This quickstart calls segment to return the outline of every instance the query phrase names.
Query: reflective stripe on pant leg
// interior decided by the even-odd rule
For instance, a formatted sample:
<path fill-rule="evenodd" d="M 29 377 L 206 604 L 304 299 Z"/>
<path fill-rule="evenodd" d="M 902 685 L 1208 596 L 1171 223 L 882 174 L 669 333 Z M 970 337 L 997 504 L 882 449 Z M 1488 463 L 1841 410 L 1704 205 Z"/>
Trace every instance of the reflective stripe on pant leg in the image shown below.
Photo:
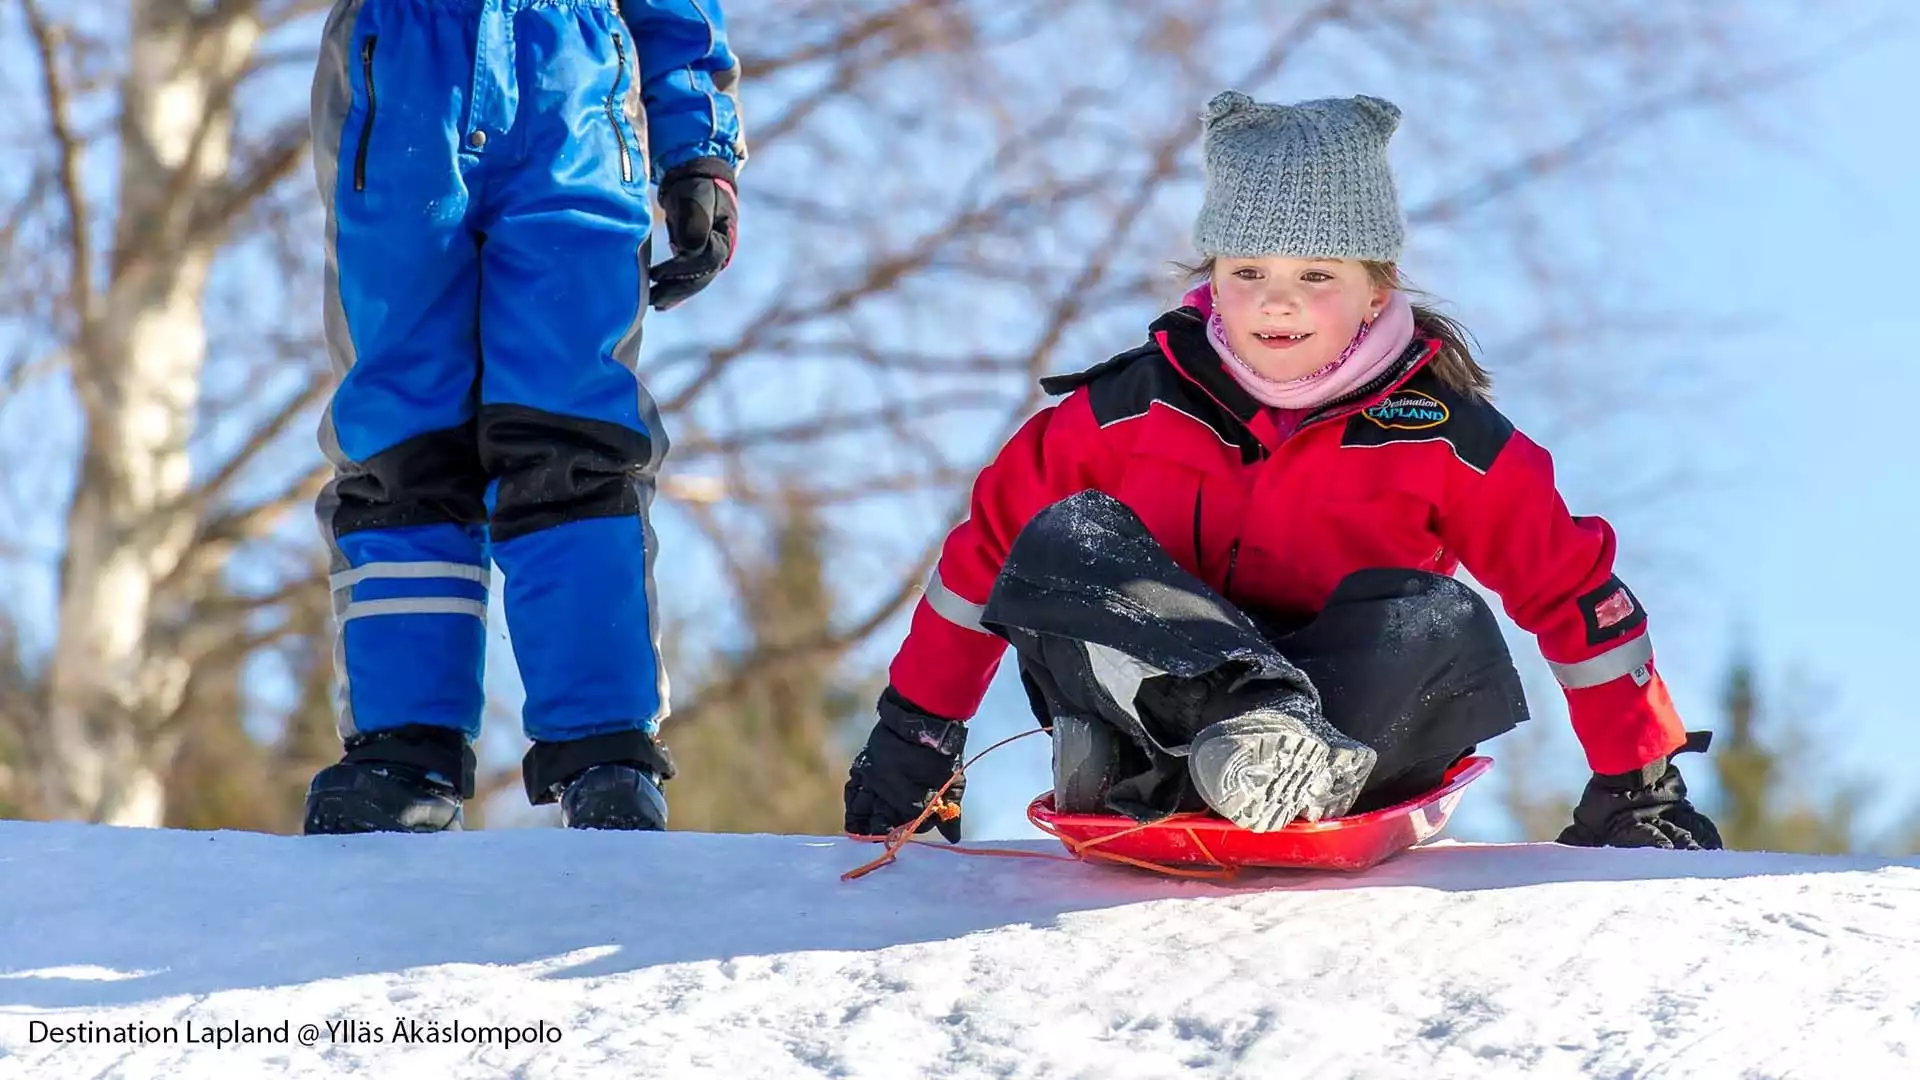
<path fill-rule="evenodd" d="M 338 541 L 351 566 L 332 576 L 333 607 L 337 624 L 336 661 L 356 696 L 354 711 L 360 732 L 378 731 L 417 723 L 455 728 L 470 738 L 478 737 L 485 700 L 484 676 L 489 568 L 469 560 L 486 558 L 482 526 L 448 524 L 398 529 L 372 529 L 343 533 Z"/>

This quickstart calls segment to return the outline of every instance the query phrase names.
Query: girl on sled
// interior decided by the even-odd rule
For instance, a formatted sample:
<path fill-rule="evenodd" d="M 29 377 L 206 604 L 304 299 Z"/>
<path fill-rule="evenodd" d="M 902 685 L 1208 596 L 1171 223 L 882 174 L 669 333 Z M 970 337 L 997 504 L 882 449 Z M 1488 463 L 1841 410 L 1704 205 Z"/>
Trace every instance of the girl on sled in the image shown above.
<path fill-rule="evenodd" d="M 1145 343 L 1084 371 L 1042 381 L 1060 400 L 1032 416 L 975 481 L 970 516 L 949 534 L 878 704 L 878 719 L 845 784 L 845 829 L 875 837 L 917 819 L 959 766 L 972 717 L 1009 643 L 1035 714 L 1054 737 L 1055 807 L 1065 813 L 1121 813 L 1140 821 L 1206 809 L 1256 833 L 1382 807 L 1432 790 L 1455 762 L 1527 718 L 1523 692 L 1492 610 L 1451 574 L 1464 565 L 1536 640 L 1563 690 L 1592 774 L 1562 844 L 1717 849 L 1716 828 L 1691 803 L 1672 756 L 1707 744 L 1683 728 L 1654 660 L 1645 610 L 1614 572 L 1615 534 L 1602 518 L 1572 515 L 1556 490 L 1550 457 L 1488 402 L 1489 382 L 1453 321 L 1412 303 L 1397 274 L 1404 229 L 1386 149 L 1400 112 L 1372 96 L 1271 105 L 1228 90 L 1203 112 L 1205 193 L 1193 238 L 1202 260 L 1184 304 L 1153 321 Z M 949 811 L 923 822 L 957 843 L 964 776 L 948 788 Z"/>

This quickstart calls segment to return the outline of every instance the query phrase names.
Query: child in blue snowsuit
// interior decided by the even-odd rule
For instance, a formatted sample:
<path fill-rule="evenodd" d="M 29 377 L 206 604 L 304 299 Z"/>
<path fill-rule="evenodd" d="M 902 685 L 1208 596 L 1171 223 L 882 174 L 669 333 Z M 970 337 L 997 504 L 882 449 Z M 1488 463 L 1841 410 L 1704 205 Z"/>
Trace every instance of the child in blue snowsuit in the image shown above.
<path fill-rule="evenodd" d="M 659 653 L 649 509 L 668 438 L 636 370 L 645 308 L 668 309 L 704 287 L 733 256 L 736 171 L 747 157 L 734 95 L 739 75 L 718 0 L 336 0 L 325 26 L 311 100 L 317 182 L 326 212 L 325 331 L 338 381 L 319 438 L 336 472 L 315 507 L 331 551 L 338 717 L 345 759 L 319 772 L 308 789 L 306 833 L 458 829 L 463 801 L 474 794 L 474 741 L 481 725 L 489 565 L 503 569 L 505 615 L 525 688 L 523 780 L 530 803 L 558 803 L 569 827 L 664 829 L 667 813 L 660 785 L 674 770 L 656 735 L 669 702 Z M 651 195 L 657 193 L 672 255 L 653 262 Z"/>

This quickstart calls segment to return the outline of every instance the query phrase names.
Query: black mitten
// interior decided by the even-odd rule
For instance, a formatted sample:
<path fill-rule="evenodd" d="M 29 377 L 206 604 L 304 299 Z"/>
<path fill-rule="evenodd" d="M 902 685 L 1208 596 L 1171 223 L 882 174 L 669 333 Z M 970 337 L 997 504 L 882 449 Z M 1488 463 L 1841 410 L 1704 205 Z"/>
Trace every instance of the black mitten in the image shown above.
<path fill-rule="evenodd" d="M 1661 758 L 1637 771 L 1621 774 L 1594 774 L 1573 814 L 1574 822 L 1557 838 L 1560 844 L 1588 847 L 1650 847 L 1689 850 L 1715 850 L 1724 847 L 1716 826 L 1688 801 L 1686 784 L 1670 758 Z M 1674 753 L 1703 752 L 1710 746 L 1711 732 L 1689 732 L 1686 744 Z"/>
<path fill-rule="evenodd" d="M 966 725 L 926 713 L 889 687 L 877 705 L 878 719 L 864 748 L 853 760 L 845 790 L 845 832 L 857 836 L 881 836 L 921 815 L 931 797 L 958 770 L 966 740 Z M 949 820 L 937 813 L 924 820 L 917 832 L 937 828 L 948 843 L 959 843 L 962 822 L 956 812 Z M 964 793 L 965 777 L 956 779 L 943 798 L 957 809 Z"/>

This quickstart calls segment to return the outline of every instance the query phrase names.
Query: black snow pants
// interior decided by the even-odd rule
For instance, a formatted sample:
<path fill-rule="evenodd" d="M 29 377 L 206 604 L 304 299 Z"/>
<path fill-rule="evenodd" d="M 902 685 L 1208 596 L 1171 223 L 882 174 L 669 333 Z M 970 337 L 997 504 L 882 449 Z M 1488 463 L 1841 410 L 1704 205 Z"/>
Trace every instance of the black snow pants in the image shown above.
<path fill-rule="evenodd" d="M 982 623 L 1016 647 L 1022 681 L 1038 720 L 1051 730 L 1057 717 L 1071 716 L 1110 725 L 1124 734 L 1108 807 L 1142 821 L 1204 808 L 1186 772 L 1185 750 L 1198 730 L 1257 701 L 1313 710 L 1380 756 L 1351 814 L 1386 806 L 1431 790 L 1458 759 L 1528 718 L 1522 686 L 1494 614 L 1476 592 L 1450 577 L 1406 569 L 1367 569 L 1345 577 L 1321 612 L 1302 622 L 1242 611 L 1173 561 L 1129 508 L 1105 493 L 1086 491 L 1039 512 L 1017 536 L 987 602 Z"/>

